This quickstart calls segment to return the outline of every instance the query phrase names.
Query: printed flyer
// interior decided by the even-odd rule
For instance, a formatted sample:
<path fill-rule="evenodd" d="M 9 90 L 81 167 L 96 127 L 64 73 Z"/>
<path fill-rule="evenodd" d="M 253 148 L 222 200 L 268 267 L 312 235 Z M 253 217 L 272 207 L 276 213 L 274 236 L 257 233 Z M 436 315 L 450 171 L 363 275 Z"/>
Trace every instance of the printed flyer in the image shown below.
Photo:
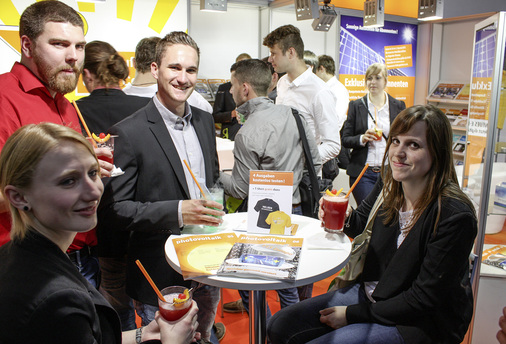
<path fill-rule="evenodd" d="M 237 240 L 236 234 L 232 233 L 220 233 L 222 234 L 209 235 L 187 236 L 179 236 L 172 239 L 175 250 L 179 261 L 183 276 L 185 280 L 190 279 L 194 277 L 206 275 L 215 275 L 217 271 L 232 247 Z"/>
<path fill-rule="evenodd" d="M 295 281 L 297 274 L 303 240 L 302 238 L 294 238 L 274 236 L 266 236 L 246 235 L 244 234 L 239 236 L 238 241 L 233 245 L 218 271 L 217 275 L 229 275 L 249 277 L 254 276 L 269 279 L 274 279 L 291 281 Z"/>
<path fill-rule="evenodd" d="M 293 172 L 263 171 L 250 171 L 250 175 L 248 201 L 248 233 L 272 234 L 285 235 L 292 235 L 293 226 L 291 222 L 293 183 Z"/>

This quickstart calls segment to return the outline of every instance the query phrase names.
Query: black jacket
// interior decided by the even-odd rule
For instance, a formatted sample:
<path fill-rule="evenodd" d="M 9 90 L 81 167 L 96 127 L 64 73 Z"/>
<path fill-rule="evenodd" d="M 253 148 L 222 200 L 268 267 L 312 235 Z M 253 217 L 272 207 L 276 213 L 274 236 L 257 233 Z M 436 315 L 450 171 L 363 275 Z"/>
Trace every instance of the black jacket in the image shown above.
<path fill-rule="evenodd" d="M 365 165 L 367 159 L 368 145 L 362 146 L 360 143 L 360 136 L 365 133 L 368 128 L 368 120 L 369 116 L 367 107 L 367 95 L 362 98 L 350 102 L 348 112 L 347 118 L 343 126 L 342 133 L 342 143 L 343 147 L 352 149 L 350 160 L 347 169 L 347 174 L 352 177 L 357 177 Z M 394 98 L 388 95 L 390 118 L 390 123 L 392 123 L 395 118 L 400 112 L 406 108 L 405 103 Z M 362 101 L 363 98 L 366 106 Z"/>

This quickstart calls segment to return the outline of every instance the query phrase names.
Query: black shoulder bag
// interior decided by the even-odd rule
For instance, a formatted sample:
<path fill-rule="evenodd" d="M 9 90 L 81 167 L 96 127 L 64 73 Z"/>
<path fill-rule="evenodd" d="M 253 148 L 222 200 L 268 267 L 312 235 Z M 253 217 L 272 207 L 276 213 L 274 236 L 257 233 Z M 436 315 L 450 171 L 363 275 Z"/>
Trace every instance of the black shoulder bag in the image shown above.
<path fill-rule="evenodd" d="M 299 190 L 301 198 L 302 215 L 317 218 L 318 218 L 319 201 L 321 197 L 321 193 L 330 188 L 332 188 L 332 180 L 319 178 L 316 174 L 311 153 L 309 147 L 305 131 L 299 114 L 296 110 L 292 108 L 292 113 L 296 121 L 300 137 L 302 144 L 306 162 L 306 167 L 307 171 L 304 171 L 302 178 L 299 185 Z"/>

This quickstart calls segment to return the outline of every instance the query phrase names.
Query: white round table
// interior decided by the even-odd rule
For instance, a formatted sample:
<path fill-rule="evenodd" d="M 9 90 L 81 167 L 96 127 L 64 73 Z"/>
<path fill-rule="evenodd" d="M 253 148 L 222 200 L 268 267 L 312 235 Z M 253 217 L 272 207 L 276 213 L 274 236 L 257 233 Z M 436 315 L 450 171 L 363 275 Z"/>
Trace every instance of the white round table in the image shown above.
<path fill-rule="evenodd" d="M 320 220 L 298 215 L 292 215 L 292 222 L 300 225 L 294 237 L 304 238 L 300 259 L 297 279 L 293 282 L 255 278 L 220 276 L 216 275 L 195 277 L 193 280 L 206 284 L 222 288 L 245 290 L 250 290 L 250 309 L 253 313 L 250 317 L 250 343 L 264 344 L 266 336 L 265 330 L 266 314 L 265 291 L 295 287 L 314 283 L 330 276 L 342 269 L 347 262 L 351 251 L 351 244 L 349 238 L 343 234 L 329 234 L 324 232 Z M 234 232 L 239 235 L 242 233 L 246 234 L 246 225 L 247 213 L 236 213 L 224 215 L 224 222 L 218 231 L 212 233 L 227 232 Z M 166 241 L 165 250 L 167 261 L 173 269 L 181 273 L 178 259 L 172 241 L 173 235 Z M 184 228 L 182 236 L 193 235 L 212 234 L 207 230 L 195 226 L 188 229 Z"/>

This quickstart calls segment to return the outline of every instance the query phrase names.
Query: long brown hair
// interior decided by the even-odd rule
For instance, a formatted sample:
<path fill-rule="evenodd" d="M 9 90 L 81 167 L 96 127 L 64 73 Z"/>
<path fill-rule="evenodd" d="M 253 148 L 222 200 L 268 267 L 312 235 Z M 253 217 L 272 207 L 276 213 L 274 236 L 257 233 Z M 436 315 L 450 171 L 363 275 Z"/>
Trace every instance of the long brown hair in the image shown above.
<path fill-rule="evenodd" d="M 436 226 L 440 216 L 441 200 L 446 197 L 460 200 L 468 205 L 474 214 L 474 206 L 470 200 L 459 187 L 453 161 L 452 144 L 452 129 L 447 117 L 441 110 L 431 105 L 416 105 L 402 111 L 395 119 L 391 125 L 389 137 L 387 141 L 386 150 L 383 159 L 382 178 L 384 182 L 384 193 L 385 197 L 383 205 L 384 213 L 384 223 L 386 224 L 398 219 L 398 214 L 405 200 L 401 182 L 393 180 L 391 166 L 386 164 L 388 160 L 388 152 L 394 138 L 409 131 L 415 123 L 422 121 L 426 123 L 426 138 L 430 155 L 432 159 L 432 166 L 428 173 L 428 182 L 425 193 L 416 201 L 411 224 L 415 224 L 425 209 L 433 202 L 437 200 L 439 207 L 436 222 Z"/>

